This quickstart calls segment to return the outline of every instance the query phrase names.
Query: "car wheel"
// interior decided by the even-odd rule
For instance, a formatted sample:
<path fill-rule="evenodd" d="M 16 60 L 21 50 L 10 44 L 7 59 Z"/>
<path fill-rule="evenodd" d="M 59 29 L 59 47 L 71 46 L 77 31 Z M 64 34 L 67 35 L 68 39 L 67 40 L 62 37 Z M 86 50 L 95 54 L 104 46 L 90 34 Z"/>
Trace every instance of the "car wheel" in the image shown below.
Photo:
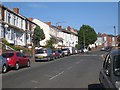
<path fill-rule="evenodd" d="M 5 65 L 3 65 L 2 70 L 3 73 L 6 73 L 7 71 L 7 66 Z"/>
<path fill-rule="evenodd" d="M 27 67 L 30 67 L 30 61 L 28 59 L 27 63 Z"/>
<path fill-rule="evenodd" d="M 15 65 L 15 69 L 18 70 L 19 70 L 19 63 L 16 63 Z"/>

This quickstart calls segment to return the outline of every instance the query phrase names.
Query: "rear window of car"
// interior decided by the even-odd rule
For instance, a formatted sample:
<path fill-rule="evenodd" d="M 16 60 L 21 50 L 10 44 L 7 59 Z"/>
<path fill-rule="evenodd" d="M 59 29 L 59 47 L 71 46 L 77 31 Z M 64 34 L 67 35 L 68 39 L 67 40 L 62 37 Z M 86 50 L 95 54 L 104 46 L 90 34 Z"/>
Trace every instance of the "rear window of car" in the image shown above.
<path fill-rule="evenodd" d="M 35 54 L 39 54 L 46 53 L 46 50 L 40 49 L 39 49 L 35 51 Z"/>
<path fill-rule="evenodd" d="M 5 58 L 8 58 L 13 57 L 14 53 L 5 53 L 1 55 Z"/>
<path fill-rule="evenodd" d="M 65 51 L 69 49 L 67 49 L 62 49 L 62 51 Z"/>
<path fill-rule="evenodd" d="M 60 53 L 62 53 L 62 51 L 60 50 L 57 51 Z"/>

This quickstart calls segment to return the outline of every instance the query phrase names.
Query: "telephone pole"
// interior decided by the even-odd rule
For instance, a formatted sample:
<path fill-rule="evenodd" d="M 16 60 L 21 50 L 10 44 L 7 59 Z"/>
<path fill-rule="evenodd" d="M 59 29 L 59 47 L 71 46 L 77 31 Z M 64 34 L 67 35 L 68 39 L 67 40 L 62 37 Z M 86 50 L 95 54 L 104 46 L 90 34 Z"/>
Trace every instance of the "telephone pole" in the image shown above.
<path fill-rule="evenodd" d="M 115 48 L 116 46 L 116 27 L 114 25 L 114 29 L 115 41 Z"/>

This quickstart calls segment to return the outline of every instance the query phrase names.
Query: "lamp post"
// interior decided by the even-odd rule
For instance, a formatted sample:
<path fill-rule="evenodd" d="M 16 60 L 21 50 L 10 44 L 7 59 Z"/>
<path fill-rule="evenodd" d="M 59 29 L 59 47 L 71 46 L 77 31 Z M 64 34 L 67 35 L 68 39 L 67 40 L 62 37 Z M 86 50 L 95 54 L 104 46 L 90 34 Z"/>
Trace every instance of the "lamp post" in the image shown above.
<path fill-rule="evenodd" d="M 60 21 L 62 22 L 56 22 L 56 28 L 58 24 L 61 23 L 65 23 L 65 21 Z M 56 36 L 57 38 L 57 33 L 58 31 L 56 29 Z"/>
<path fill-rule="evenodd" d="M 65 21 L 61 21 L 61 22 L 56 22 L 56 28 L 57 26 L 58 24 L 61 23 L 65 23 Z M 56 29 L 56 39 L 57 37 L 58 30 Z M 63 42 L 62 40 L 62 44 L 63 46 Z"/>
<path fill-rule="evenodd" d="M 85 30 L 83 30 L 83 38 L 84 48 L 85 50 Z"/>
<path fill-rule="evenodd" d="M 115 41 L 115 48 L 116 46 L 116 27 L 114 25 L 114 29 Z"/>

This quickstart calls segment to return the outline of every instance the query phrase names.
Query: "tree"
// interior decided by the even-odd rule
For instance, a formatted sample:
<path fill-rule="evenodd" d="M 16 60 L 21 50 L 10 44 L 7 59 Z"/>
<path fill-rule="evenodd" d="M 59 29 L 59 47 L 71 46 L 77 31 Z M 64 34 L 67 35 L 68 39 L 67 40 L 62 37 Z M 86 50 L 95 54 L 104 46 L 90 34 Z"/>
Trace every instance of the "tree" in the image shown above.
<path fill-rule="evenodd" d="M 38 46 L 39 48 L 40 44 L 40 41 L 44 39 L 45 39 L 45 35 L 43 31 L 43 29 L 42 29 L 38 26 L 37 25 L 34 31 L 33 37 L 32 38 L 34 46 Z"/>
<path fill-rule="evenodd" d="M 88 25 L 82 25 L 82 26 L 78 32 L 78 43 L 80 46 L 84 44 L 84 41 L 85 41 L 85 46 L 89 46 L 87 45 L 92 44 L 97 40 L 97 35 L 93 28 Z M 84 40 L 84 39 L 85 39 L 85 40 Z"/>
<path fill-rule="evenodd" d="M 120 43 L 120 35 L 118 35 L 117 41 Z"/>
<path fill-rule="evenodd" d="M 75 48 L 80 49 L 80 44 L 76 44 L 75 47 Z"/>
<path fill-rule="evenodd" d="M 52 37 L 51 36 L 50 40 L 47 40 L 46 42 L 46 46 L 45 47 L 53 49 L 54 48 L 54 44 L 56 44 L 56 39 Z"/>

